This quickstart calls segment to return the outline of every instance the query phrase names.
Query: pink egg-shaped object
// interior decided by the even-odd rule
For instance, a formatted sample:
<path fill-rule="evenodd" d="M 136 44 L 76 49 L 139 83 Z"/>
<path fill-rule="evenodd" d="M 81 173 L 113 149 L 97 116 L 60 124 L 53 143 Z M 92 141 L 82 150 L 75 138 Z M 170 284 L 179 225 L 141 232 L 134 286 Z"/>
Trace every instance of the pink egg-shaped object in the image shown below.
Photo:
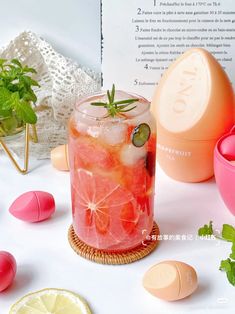
<path fill-rule="evenodd" d="M 54 197 L 50 193 L 41 191 L 31 191 L 23 194 L 16 199 L 9 208 L 9 212 L 15 217 L 21 220 L 28 222 L 37 222 L 45 220 L 49 218 L 55 211 L 55 204 Z"/>
<path fill-rule="evenodd" d="M 230 161 L 233 160 L 235 160 L 235 134 L 234 134 L 230 133 L 232 134 L 226 136 L 220 144 L 218 148 L 220 153 L 224 156 L 224 158 Z"/>
<path fill-rule="evenodd" d="M 17 267 L 15 258 L 9 253 L 5 251 L 0 251 L 0 292 L 1 292 L 11 285 L 15 277 Z"/>

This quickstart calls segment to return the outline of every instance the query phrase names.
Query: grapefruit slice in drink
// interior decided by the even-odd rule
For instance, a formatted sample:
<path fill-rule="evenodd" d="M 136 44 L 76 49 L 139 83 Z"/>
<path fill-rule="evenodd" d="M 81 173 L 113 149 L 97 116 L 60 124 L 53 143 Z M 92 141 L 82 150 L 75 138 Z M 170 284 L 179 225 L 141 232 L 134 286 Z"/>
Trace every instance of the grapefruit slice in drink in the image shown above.
<path fill-rule="evenodd" d="M 75 171 L 74 176 L 74 180 L 72 186 L 74 228 L 79 238 L 87 244 L 93 247 L 105 250 L 124 250 L 137 246 L 142 240 L 142 230 L 143 226 L 138 223 L 142 214 L 143 214 L 137 203 L 135 198 L 131 192 L 110 178 L 80 168 Z"/>
<path fill-rule="evenodd" d="M 73 155 L 76 156 L 77 164 L 81 164 L 79 165 L 86 167 L 90 167 L 94 165 L 98 166 L 101 168 L 109 169 L 109 170 L 113 168 L 117 165 L 117 161 L 114 154 L 113 155 L 110 149 L 109 149 L 98 140 L 88 136 L 81 136 L 77 138 L 75 139 L 76 140 L 72 139 L 71 147 L 72 145 L 74 151 Z"/>

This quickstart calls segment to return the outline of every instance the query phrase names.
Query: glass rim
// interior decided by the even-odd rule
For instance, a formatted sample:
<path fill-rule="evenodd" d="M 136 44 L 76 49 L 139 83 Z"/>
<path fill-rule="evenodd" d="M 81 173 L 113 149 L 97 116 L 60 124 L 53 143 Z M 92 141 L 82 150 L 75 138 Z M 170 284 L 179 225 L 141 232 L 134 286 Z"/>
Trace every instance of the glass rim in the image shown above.
<path fill-rule="evenodd" d="M 113 117 L 105 116 L 99 117 L 92 115 L 86 113 L 80 110 L 79 111 L 79 106 L 90 99 L 91 99 L 98 96 L 104 96 L 106 95 L 106 91 L 100 91 L 84 95 L 84 96 L 78 98 L 75 103 L 74 108 L 75 112 L 76 112 L 84 116 L 89 119 L 91 119 L 97 121 L 105 121 L 108 117 L 113 119 L 111 120 L 115 122 L 122 121 L 131 120 L 137 117 L 142 115 L 150 110 L 150 108 L 151 102 L 144 97 L 138 94 L 130 92 L 127 92 L 123 90 L 116 90 L 116 92 L 124 92 L 128 95 L 134 98 L 137 98 L 142 102 L 146 104 L 145 109 L 144 107 L 142 111 L 135 115 L 127 117 L 117 117 L 119 116 Z"/>

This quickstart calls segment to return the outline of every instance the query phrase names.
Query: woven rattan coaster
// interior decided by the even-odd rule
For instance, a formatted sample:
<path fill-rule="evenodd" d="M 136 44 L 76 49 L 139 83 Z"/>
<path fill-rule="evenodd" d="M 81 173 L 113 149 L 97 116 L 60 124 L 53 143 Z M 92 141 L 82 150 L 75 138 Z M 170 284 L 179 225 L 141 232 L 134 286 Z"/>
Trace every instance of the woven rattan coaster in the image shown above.
<path fill-rule="evenodd" d="M 151 234 L 145 242 L 139 246 L 129 251 L 123 252 L 107 252 L 93 248 L 87 245 L 78 238 L 72 226 L 69 228 L 68 237 L 69 242 L 74 251 L 79 255 L 87 259 L 97 263 L 104 264 L 116 265 L 127 264 L 134 262 L 143 258 L 148 255 L 153 251 L 154 251 L 158 244 L 157 238 L 159 234 L 159 229 L 156 223 L 154 221 L 154 225 Z"/>

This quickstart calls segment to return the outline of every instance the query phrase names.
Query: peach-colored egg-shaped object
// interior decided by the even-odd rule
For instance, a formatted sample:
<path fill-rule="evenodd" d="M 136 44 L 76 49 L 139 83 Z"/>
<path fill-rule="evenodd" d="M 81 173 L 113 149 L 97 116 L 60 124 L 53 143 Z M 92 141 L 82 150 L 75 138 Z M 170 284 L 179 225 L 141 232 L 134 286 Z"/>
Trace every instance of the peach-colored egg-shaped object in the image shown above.
<path fill-rule="evenodd" d="M 165 261 L 155 265 L 148 270 L 145 274 L 143 280 L 143 285 L 145 289 L 153 295 L 161 299 L 168 301 L 174 301 L 182 299 L 192 294 L 196 290 L 197 286 L 197 275 L 195 270 L 189 265 L 185 263 L 177 261 Z"/>
<path fill-rule="evenodd" d="M 18 197 L 12 204 L 9 209 L 9 212 L 15 217 L 21 220 L 29 222 L 37 222 L 42 221 L 47 219 L 54 213 L 55 209 L 55 204 L 54 197 L 50 193 L 42 191 L 31 191 L 23 194 Z"/>
<path fill-rule="evenodd" d="M 5 251 L 0 251 L 0 292 L 3 291 L 10 286 L 14 279 L 16 272 L 16 268 L 17 268 L 15 259 L 12 254 L 9 253 Z"/>
<path fill-rule="evenodd" d="M 51 161 L 53 166 L 58 170 L 65 171 L 69 171 L 69 167 L 68 150 L 68 146 L 66 143 L 65 145 L 61 145 L 55 148 L 51 151 Z"/>
<path fill-rule="evenodd" d="M 213 154 L 215 145 L 218 139 L 232 128 L 234 121 L 234 95 L 232 85 L 224 70 L 214 56 L 204 49 L 196 48 L 186 52 L 173 63 L 164 74 L 157 88 L 152 101 L 152 110 L 157 120 L 158 148 L 158 161 L 163 170 L 171 177 L 177 180 L 185 182 L 200 182 L 208 179 L 213 176 L 214 172 L 213 163 Z"/>

